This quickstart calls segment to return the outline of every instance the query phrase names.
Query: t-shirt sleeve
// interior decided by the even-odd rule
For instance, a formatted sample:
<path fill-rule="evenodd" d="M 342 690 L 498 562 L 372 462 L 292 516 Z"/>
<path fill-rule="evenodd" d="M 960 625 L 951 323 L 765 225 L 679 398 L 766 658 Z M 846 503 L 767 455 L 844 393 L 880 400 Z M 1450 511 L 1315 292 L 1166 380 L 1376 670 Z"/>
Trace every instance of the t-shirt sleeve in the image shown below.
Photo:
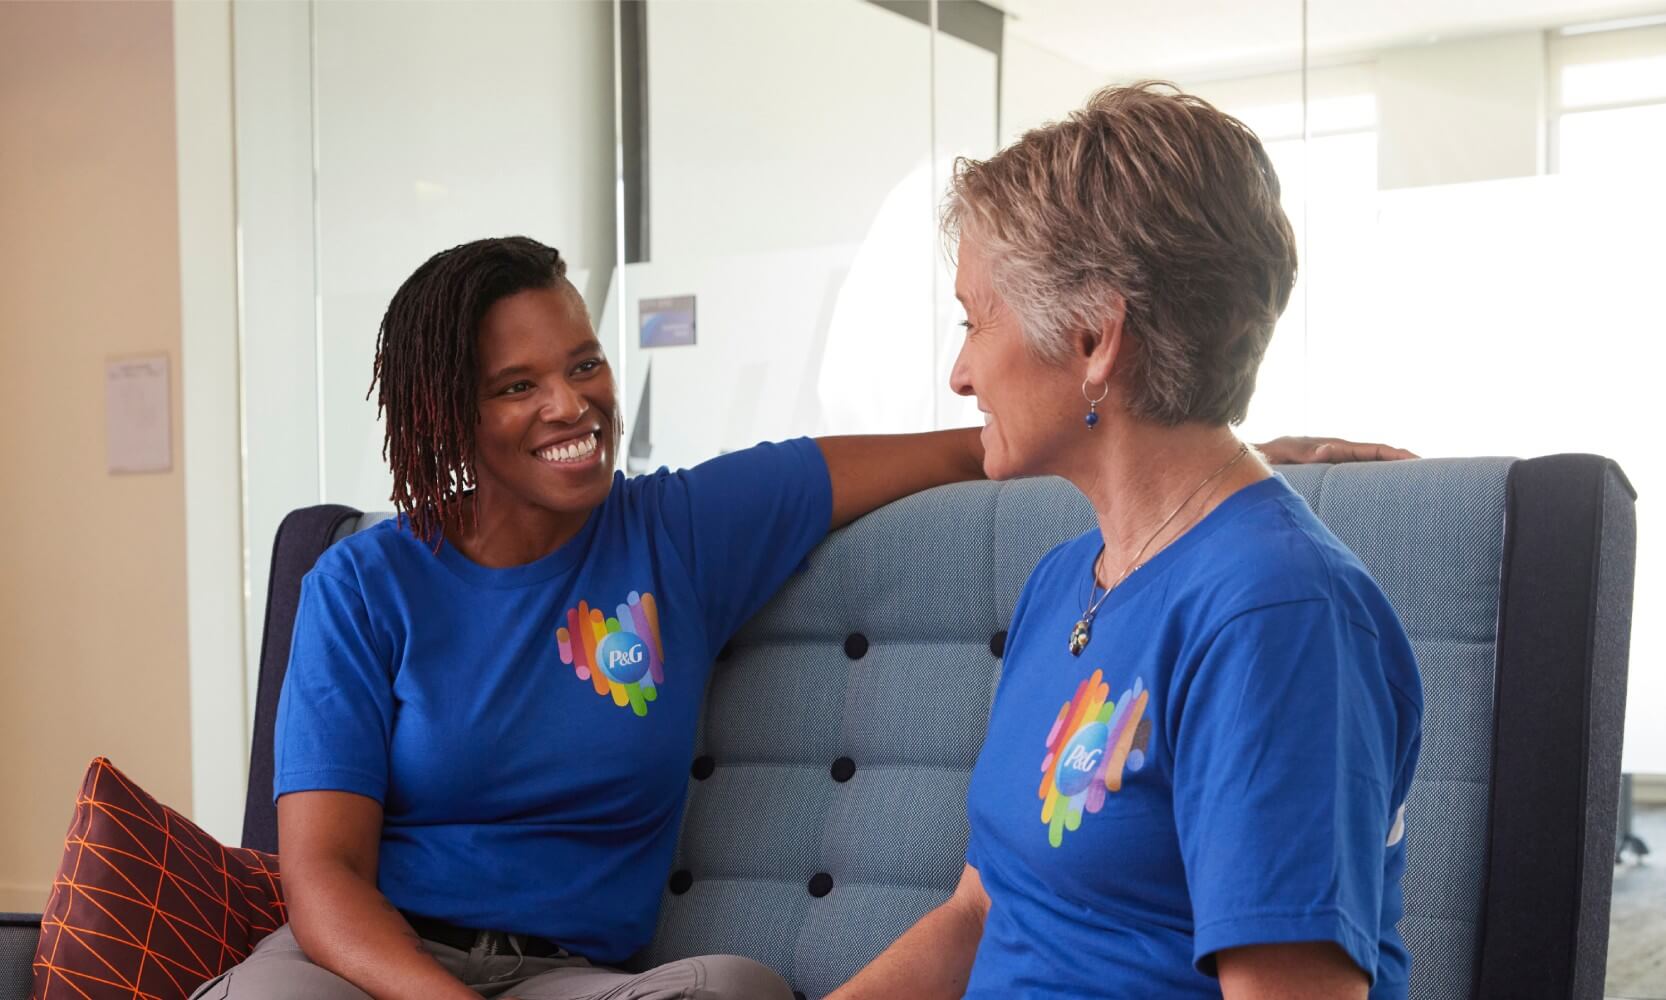
<path fill-rule="evenodd" d="M 1322 941 L 1336 942 L 1374 981 L 1378 958 L 1386 862 L 1404 745 L 1394 695 L 1386 683 L 1383 661 L 1390 647 L 1350 620 L 1330 601 L 1319 598 L 1259 609 L 1235 617 L 1219 630 L 1188 679 L 1174 746 L 1174 815 L 1195 919 L 1194 963 L 1205 974 L 1215 974 L 1214 954 L 1227 948 L 1258 944 Z"/>
<path fill-rule="evenodd" d="M 388 782 L 388 756 L 393 717 L 392 660 L 379 648 L 360 590 L 352 584 L 316 570 L 304 577 L 289 662 L 280 699 L 275 734 L 274 797 L 301 791 L 329 790 L 353 792 L 384 803 Z"/>
<path fill-rule="evenodd" d="M 829 529 L 832 515 L 831 481 L 821 448 L 808 437 L 776 444 L 764 444 L 725 455 L 665 477 L 662 508 L 672 538 L 677 541 L 705 610 L 708 634 L 720 645 L 779 589 Z"/>

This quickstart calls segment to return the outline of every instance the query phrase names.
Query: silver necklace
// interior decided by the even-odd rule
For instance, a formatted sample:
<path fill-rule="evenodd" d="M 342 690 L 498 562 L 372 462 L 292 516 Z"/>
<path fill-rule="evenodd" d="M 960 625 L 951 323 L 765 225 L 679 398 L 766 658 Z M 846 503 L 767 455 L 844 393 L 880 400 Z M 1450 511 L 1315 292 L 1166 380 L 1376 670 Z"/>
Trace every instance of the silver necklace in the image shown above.
<path fill-rule="evenodd" d="M 1143 565 L 1142 558 L 1149 547 L 1203 488 L 1227 471 L 1247 454 L 1248 446 L 1242 444 L 1232 458 L 1198 484 L 1158 527 L 1140 548 L 1131 562 L 1101 596 L 1097 594 L 1099 586 L 1099 570 L 1105 551 L 1103 543 L 1090 568 L 1092 583 L 1088 603 L 1083 614 L 1071 630 L 1068 647 L 1072 656 L 1079 656 L 1091 641 L 1092 623 L 1100 607 L 1113 591 L 1135 571 Z"/>

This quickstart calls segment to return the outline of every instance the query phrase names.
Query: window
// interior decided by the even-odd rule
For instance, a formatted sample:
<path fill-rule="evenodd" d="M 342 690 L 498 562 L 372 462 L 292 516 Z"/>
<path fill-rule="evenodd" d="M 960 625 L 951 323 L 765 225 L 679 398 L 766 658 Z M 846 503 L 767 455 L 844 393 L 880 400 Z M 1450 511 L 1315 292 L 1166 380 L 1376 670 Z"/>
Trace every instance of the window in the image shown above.
<path fill-rule="evenodd" d="M 1610 27 L 1605 30 L 1567 29 L 1551 37 L 1549 50 L 1551 86 L 1552 162 L 1559 173 L 1575 177 L 1612 178 L 1657 178 L 1666 174 L 1666 23 L 1636 27 Z"/>

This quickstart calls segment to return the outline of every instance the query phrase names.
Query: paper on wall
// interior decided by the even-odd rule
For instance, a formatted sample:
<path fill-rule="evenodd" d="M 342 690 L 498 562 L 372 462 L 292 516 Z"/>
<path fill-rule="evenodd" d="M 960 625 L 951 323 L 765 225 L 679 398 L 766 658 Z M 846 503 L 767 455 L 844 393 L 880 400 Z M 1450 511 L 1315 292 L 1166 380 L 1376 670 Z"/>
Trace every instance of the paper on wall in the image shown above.
<path fill-rule="evenodd" d="M 107 465 L 109 473 L 140 473 L 171 471 L 171 431 L 169 381 L 169 360 L 166 354 L 146 357 L 112 360 L 106 362 L 106 425 Z"/>

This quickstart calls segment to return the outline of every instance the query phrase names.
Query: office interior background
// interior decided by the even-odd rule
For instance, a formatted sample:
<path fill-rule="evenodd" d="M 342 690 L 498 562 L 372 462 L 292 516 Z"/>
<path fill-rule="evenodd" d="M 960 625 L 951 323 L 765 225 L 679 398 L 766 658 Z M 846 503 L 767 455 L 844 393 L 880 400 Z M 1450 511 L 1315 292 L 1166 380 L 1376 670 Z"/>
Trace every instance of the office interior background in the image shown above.
<path fill-rule="evenodd" d="M 378 322 L 396 285 L 433 252 L 480 236 L 525 233 L 562 249 L 624 386 L 628 470 L 687 465 L 727 450 L 789 435 L 922 430 L 976 423 L 974 406 L 946 388 L 962 319 L 935 219 L 955 157 L 983 157 L 1110 83 L 1166 78 L 1243 118 L 1274 156 L 1301 251 L 1301 278 L 1263 368 L 1245 437 L 1318 433 L 1392 442 L 1431 457 L 1597 451 L 1621 462 L 1649 512 L 1666 485 L 1656 396 L 1666 250 L 1666 7 L 1602 0 L 1257 0 L 613 0 L 217 0 L 5 3 L 0 13 L 0 447 L 6 557 L 0 596 L 0 910 L 38 911 L 50 885 L 78 777 L 90 756 L 107 753 L 150 790 L 233 843 L 240 825 L 270 544 L 285 512 L 320 501 L 384 510 L 390 489 L 369 375 Z M 1666 546 L 1642 515 L 1625 741 L 1625 843 L 1617 844 L 1608 990 L 1613 996 L 1666 998 L 1666 620 Z M 170 470 L 122 475 L 108 471 L 104 380 L 110 359 L 167 357 Z M 647 319 L 678 297 L 693 297 L 691 343 L 644 347 Z"/>

